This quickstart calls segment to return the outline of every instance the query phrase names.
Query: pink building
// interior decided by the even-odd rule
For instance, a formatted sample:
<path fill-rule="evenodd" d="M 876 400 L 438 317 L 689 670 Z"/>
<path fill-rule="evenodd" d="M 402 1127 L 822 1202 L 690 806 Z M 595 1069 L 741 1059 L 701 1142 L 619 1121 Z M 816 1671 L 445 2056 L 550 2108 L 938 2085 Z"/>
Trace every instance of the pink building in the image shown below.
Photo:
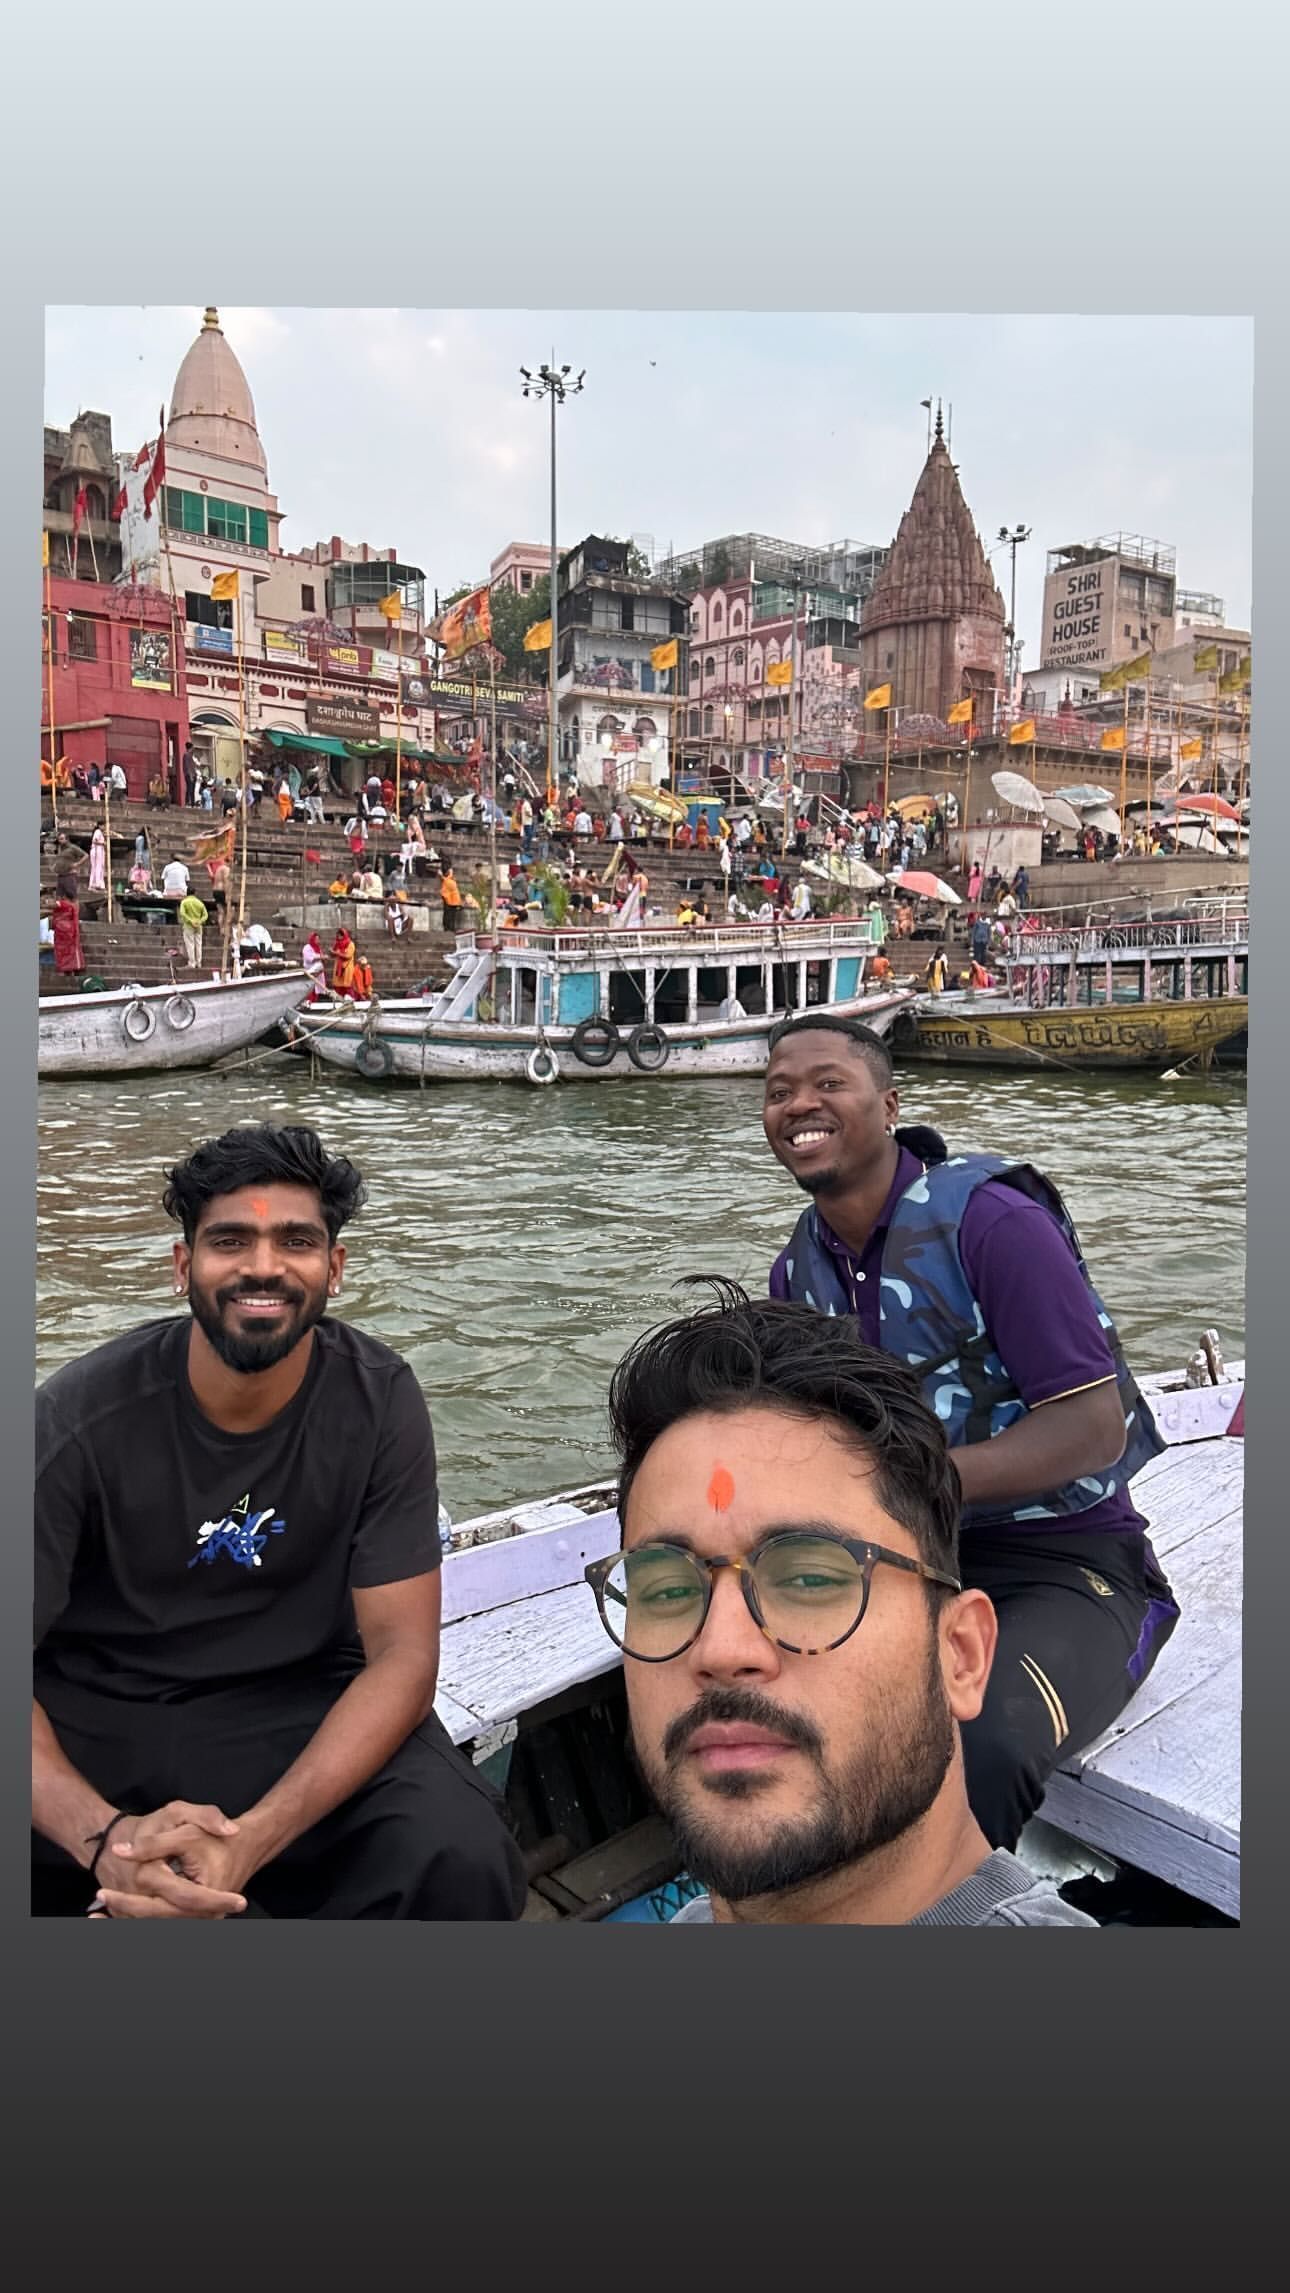
<path fill-rule="evenodd" d="M 506 586 L 521 596 L 528 596 L 539 581 L 550 576 L 550 545 L 512 541 L 491 563 L 489 571 L 489 587 Z"/>

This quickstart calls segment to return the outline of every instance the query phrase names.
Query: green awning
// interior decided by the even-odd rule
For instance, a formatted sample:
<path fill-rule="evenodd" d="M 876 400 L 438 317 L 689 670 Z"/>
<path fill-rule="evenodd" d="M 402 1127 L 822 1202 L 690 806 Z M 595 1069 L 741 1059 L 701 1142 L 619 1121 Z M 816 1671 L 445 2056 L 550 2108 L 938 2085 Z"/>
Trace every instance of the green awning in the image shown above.
<path fill-rule="evenodd" d="M 274 746 L 344 757 L 350 753 L 346 744 L 338 739 L 319 735 L 300 735 L 290 731 L 269 728 L 265 736 Z"/>
<path fill-rule="evenodd" d="M 348 755 L 359 760 L 372 759 L 387 755 L 396 756 L 400 751 L 400 744 L 393 740 L 382 739 L 368 742 L 351 742 L 345 744 L 345 750 Z M 435 761 L 434 752 L 422 750 L 406 742 L 401 745 L 402 758 L 410 762 Z"/>

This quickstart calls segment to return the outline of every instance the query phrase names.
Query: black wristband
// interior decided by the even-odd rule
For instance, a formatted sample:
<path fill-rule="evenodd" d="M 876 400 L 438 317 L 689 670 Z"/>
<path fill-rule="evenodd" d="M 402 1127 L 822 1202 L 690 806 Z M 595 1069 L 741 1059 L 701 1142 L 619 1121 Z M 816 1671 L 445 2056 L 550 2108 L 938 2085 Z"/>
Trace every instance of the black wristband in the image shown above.
<path fill-rule="evenodd" d="M 118 1811 L 101 1831 L 87 1836 L 85 1844 L 95 1843 L 95 1852 L 88 1868 L 90 1878 L 96 1877 L 98 1863 L 113 1829 L 122 1821 L 128 1819 L 126 1811 Z"/>

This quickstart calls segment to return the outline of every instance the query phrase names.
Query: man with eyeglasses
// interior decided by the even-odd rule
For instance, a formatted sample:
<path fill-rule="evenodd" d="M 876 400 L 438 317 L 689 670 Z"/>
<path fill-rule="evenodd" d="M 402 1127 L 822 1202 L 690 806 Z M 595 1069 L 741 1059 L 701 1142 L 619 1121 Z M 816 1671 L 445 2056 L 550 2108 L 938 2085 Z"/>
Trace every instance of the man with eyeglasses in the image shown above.
<path fill-rule="evenodd" d="M 617 1368 L 609 1409 L 619 1459 L 622 1550 L 586 1569 L 607 1631 L 622 1650 L 632 1737 L 643 1775 L 673 1831 L 685 1868 L 710 1890 L 677 1917 L 713 1923 L 1095 1925 L 1003 1848 L 992 1851 L 967 1802 L 960 1729 L 980 1712 L 996 1642 L 995 1612 L 983 1592 L 961 1589 L 957 1565 L 959 1489 L 943 1433 L 908 1369 L 866 1344 L 854 1319 L 826 1319 L 802 1304 L 757 1301 L 723 1283 L 718 1305 L 645 1334 Z"/>

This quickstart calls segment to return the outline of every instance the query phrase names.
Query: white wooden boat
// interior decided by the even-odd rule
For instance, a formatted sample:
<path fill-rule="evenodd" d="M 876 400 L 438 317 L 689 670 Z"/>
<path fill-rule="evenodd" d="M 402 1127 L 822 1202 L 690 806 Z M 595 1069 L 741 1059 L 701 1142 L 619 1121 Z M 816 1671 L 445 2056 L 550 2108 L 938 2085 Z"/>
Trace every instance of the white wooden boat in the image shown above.
<path fill-rule="evenodd" d="M 769 1033 L 786 1015 L 820 1007 L 859 1018 L 883 1035 L 913 999 L 911 990 L 880 986 L 865 977 L 873 951 L 864 923 L 824 921 L 788 925 L 509 931 L 496 937 L 464 935 L 455 952 L 455 977 L 434 996 L 351 1006 L 315 1006 L 300 1014 L 298 1029 L 321 1059 L 372 1080 L 506 1079 L 533 1083 L 760 1073 L 767 1066 Z"/>
<path fill-rule="evenodd" d="M 295 968 L 231 981 L 210 981 L 39 998 L 38 1072 L 41 1077 L 86 1076 L 203 1067 L 251 1045 L 294 1012 L 310 990 L 305 971 Z"/>
<path fill-rule="evenodd" d="M 613 1484 L 598 1483 L 456 1524 L 443 1569 L 443 1632 L 436 1708 L 450 1735 L 505 1788 L 530 1837 L 531 1917 L 602 1917 L 673 1879 L 679 1863 L 640 1793 L 629 1799 L 629 1767 L 623 1747 L 621 1657 L 603 1630 L 583 1568 L 618 1547 Z M 1134 1495 L 1181 1608 L 1181 1618 L 1149 1676 L 1111 1728 L 1053 1776 L 1041 1812 L 1049 1856 L 1052 1826 L 1072 1849 L 1071 1876 L 1081 1854 L 1160 1879 L 1230 1919 L 1239 1916 L 1242 1535 L 1244 1441 L 1228 1434 L 1244 1391 L 1244 1363 L 1228 1364 L 1221 1383 L 1192 1390 L 1178 1374 L 1141 1379 L 1167 1447 L 1134 1482 Z M 540 1838 L 544 1802 L 563 1837 L 544 1858 Z M 561 1768 L 560 1738 L 578 1730 L 566 1771 Z"/>

